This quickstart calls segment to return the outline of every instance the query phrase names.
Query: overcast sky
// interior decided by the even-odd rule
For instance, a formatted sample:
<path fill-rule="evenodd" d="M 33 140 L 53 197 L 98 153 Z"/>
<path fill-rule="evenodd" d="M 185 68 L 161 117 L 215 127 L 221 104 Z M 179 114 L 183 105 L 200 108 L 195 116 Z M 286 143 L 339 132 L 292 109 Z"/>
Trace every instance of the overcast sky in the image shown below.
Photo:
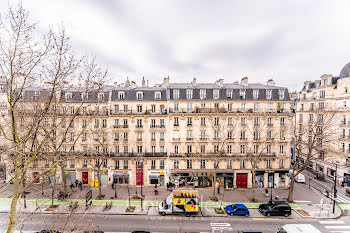
<path fill-rule="evenodd" d="M 221 77 L 227 82 L 233 82 L 247 75 L 250 82 L 265 82 L 272 77 L 278 85 L 288 87 L 292 90 L 299 89 L 305 80 L 314 80 L 326 73 L 337 76 L 344 65 L 350 61 L 350 1 L 294 0 L 288 1 L 284 0 L 268 1 L 259 0 L 253 1 L 175 0 L 148 0 L 140 1 L 126 0 L 122 1 L 84 0 L 22 0 L 25 7 L 31 14 L 31 19 L 38 21 L 40 30 L 47 30 L 48 26 L 63 22 L 72 38 L 74 47 L 84 53 L 95 54 L 100 62 L 109 67 L 110 75 L 113 81 L 124 82 L 127 76 L 139 84 L 143 76 L 150 81 L 150 84 L 161 83 L 164 76 L 170 76 L 170 82 L 190 82 L 195 76 L 198 82 L 213 82 Z M 4 13 L 8 2 L 3 0 L 0 3 L 0 12 Z"/>

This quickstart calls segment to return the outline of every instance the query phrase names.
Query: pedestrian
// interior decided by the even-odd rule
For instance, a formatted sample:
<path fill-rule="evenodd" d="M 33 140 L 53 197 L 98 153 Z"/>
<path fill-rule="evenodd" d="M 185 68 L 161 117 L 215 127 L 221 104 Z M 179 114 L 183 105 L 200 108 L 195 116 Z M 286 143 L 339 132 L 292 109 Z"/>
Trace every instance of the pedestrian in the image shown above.
<path fill-rule="evenodd" d="M 220 186 L 219 182 L 216 182 L 217 193 L 220 194 Z"/>
<path fill-rule="evenodd" d="M 265 190 L 265 197 L 268 197 L 269 196 L 267 187 Z"/>
<path fill-rule="evenodd" d="M 79 183 L 78 180 L 75 180 L 75 185 L 77 188 Z"/>

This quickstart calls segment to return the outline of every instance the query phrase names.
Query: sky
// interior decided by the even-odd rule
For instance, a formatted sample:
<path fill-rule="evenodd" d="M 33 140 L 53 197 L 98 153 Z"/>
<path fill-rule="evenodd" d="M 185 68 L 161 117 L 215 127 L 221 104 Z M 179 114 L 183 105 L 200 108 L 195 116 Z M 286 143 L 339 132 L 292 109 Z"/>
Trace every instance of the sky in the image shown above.
<path fill-rule="evenodd" d="M 272 77 L 278 85 L 288 87 L 291 91 L 300 89 L 305 80 L 315 80 L 325 73 L 337 76 L 344 65 L 350 62 L 350 1 L 331 0 L 327 1 L 319 0 L 252 0 L 248 1 L 178 0 L 126 0 L 122 1 L 102 0 L 22 0 L 24 7 L 29 10 L 31 20 L 38 22 L 38 30 L 47 31 L 50 26 L 56 27 L 60 22 L 64 25 L 72 39 L 73 47 L 81 53 L 95 55 L 101 64 L 108 67 L 110 79 L 118 83 L 125 82 L 127 76 L 141 85 L 142 76 L 152 84 L 162 82 L 164 77 L 170 76 L 170 82 L 191 82 L 194 76 L 198 82 L 214 82 L 220 78 L 229 83 L 240 80 L 247 75 L 251 83 L 264 83 Z M 2 0 L 0 4 L 0 13 L 5 13 L 8 3 L 15 2 Z"/>

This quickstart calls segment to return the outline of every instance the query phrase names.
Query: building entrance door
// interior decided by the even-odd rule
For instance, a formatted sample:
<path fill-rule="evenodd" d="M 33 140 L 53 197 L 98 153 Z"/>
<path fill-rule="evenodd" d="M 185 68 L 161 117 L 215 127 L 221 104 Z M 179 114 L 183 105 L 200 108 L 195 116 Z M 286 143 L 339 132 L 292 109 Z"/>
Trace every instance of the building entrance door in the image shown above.
<path fill-rule="evenodd" d="M 236 184 L 237 188 L 247 188 L 247 175 L 249 174 L 245 173 L 237 173 L 236 178 Z"/>
<path fill-rule="evenodd" d="M 84 184 L 88 184 L 88 172 L 82 172 L 82 183 Z"/>

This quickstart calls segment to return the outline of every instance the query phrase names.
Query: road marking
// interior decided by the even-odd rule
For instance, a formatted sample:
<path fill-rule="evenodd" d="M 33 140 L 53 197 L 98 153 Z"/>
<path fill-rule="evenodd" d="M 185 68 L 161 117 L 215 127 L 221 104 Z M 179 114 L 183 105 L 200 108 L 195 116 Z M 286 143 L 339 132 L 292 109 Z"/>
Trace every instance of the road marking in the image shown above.
<path fill-rule="evenodd" d="M 232 227 L 231 229 L 231 224 L 229 223 L 215 222 L 211 222 L 210 225 L 212 229 L 212 232 L 215 233 L 213 232 L 218 231 L 222 232 L 222 230 L 228 230 L 233 231 Z"/>
<path fill-rule="evenodd" d="M 276 218 L 251 218 L 254 220 L 270 220 L 268 221 L 275 220 L 279 220 Z"/>
<path fill-rule="evenodd" d="M 350 229 L 350 226 L 323 226 L 327 229 Z"/>
<path fill-rule="evenodd" d="M 313 201 L 301 200 L 296 200 L 293 202 L 298 203 L 310 203 Z"/>
<path fill-rule="evenodd" d="M 344 221 L 337 221 L 333 220 L 335 221 L 329 220 L 331 221 L 319 221 L 319 223 L 324 224 L 344 224 Z"/>
<path fill-rule="evenodd" d="M 350 233 L 350 231 L 329 231 L 332 233 Z"/>
<path fill-rule="evenodd" d="M 348 201 L 345 197 L 343 197 L 339 194 L 337 194 L 336 202 L 341 203 L 350 203 L 349 199 Z M 331 194 L 330 192 L 329 197 L 331 200 L 334 200 L 332 192 Z M 322 194 L 327 197 L 327 194 L 325 193 Z"/>

